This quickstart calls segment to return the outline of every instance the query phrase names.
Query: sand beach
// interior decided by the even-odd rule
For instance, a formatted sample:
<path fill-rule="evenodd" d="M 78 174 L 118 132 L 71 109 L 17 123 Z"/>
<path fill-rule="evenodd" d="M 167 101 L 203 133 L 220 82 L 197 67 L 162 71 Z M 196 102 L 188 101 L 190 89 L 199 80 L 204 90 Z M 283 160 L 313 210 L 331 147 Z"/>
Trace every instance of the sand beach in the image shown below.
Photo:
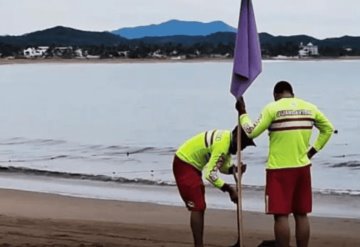
<path fill-rule="evenodd" d="M 130 247 L 141 246 L 169 246 L 179 247 L 192 246 L 191 232 L 188 225 L 189 217 L 187 210 L 181 207 L 166 206 L 151 204 L 79 198 L 48 194 L 1 189 L 0 194 L 1 198 L 0 207 L 0 246 L 126 246 Z M 311 217 L 312 229 L 311 246 L 321 247 L 340 246 L 360 246 L 360 220 L 355 219 L 327 218 Z M 208 209 L 206 213 L 205 240 L 207 246 L 228 246 L 236 240 L 236 213 L 229 210 L 220 210 Z M 256 246 L 263 240 L 272 238 L 272 218 L 261 213 L 244 212 L 245 246 Z M 291 245 L 295 247 L 293 239 Z"/>

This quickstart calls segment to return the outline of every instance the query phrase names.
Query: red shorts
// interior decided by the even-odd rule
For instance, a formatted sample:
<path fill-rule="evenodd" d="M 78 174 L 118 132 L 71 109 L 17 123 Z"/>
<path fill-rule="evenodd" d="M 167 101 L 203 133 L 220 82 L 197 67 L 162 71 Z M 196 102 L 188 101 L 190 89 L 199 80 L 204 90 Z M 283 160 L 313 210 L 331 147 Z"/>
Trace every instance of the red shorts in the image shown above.
<path fill-rule="evenodd" d="M 266 195 L 265 193 L 266 211 L 267 214 L 288 214 L 292 213 L 299 214 L 304 214 L 312 212 L 312 195 L 311 182 L 310 165 L 298 168 L 278 169 L 268 169 L 266 172 Z"/>
<path fill-rule="evenodd" d="M 183 161 L 176 156 L 175 155 L 173 163 L 173 171 L 178 189 L 179 189 L 180 195 L 187 207 L 191 211 L 203 211 L 206 209 L 205 196 L 205 188 L 202 180 L 202 176 L 201 172 L 191 165 Z"/>

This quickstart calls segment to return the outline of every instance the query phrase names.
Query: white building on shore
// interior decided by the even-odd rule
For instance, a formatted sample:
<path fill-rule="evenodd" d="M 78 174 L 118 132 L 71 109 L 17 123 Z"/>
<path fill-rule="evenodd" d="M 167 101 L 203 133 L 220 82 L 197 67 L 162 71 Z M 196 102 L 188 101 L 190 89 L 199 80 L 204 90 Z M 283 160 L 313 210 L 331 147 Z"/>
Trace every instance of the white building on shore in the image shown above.
<path fill-rule="evenodd" d="M 298 52 L 298 53 L 300 57 L 315 56 L 319 56 L 318 47 L 317 45 L 313 45 L 310 41 L 307 45 L 303 45 L 303 43 L 301 41 L 299 48 L 301 49 Z"/>
<path fill-rule="evenodd" d="M 44 57 L 49 48 L 48 46 L 40 46 L 38 47 L 30 47 L 24 50 L 23 51 L 23 55 L 27 58 L 33 58 L 40 57 Z"/>

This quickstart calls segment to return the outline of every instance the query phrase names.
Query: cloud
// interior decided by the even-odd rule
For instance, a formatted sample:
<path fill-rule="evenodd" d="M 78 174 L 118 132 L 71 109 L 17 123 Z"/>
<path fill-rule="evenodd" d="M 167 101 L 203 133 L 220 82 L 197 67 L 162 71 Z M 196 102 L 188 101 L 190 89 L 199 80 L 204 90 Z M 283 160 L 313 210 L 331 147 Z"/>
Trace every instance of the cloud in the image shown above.
<path fill-rule="evenodd" d="M 10 34 L 17 35 L 60 25 L 86 30 L 100 31 L 117 29 L 123 27 L 152 24 L 166 21 L 170 19 L 195 20 L 204 21 L 222 20 L 233 26 L 237 25 L 240 2 L 239 0 L 156 0 L 33 0 L 0 0 L 0 8 L 2 12 L 0 16 L 1 25 L 0 35 Z M 277 35 L 284 35 L 305 33 L 319 38 L 346 35 L 360 35 L 359 25 L 360 17 L 356 12 L 360 7 L 360 1 L 356 0 L 318 0 L 314 1 L 307 0 L 299 1 L 277 0 L 266 1 L 262 0 L 253 0 L 256 13 L 259 31 L 271 33 Z"/>

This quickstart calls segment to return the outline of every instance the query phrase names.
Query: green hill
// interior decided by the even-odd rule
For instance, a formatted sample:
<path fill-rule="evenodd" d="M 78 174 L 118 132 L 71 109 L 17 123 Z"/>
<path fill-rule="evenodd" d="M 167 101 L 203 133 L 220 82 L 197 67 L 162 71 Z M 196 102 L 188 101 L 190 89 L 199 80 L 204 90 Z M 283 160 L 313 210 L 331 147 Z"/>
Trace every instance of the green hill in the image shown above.
<path fill-rule="evenodd" d="M 117 35 L 112 34 L 108 32 L 97 32 L 83 31 L 61 26 L 56 27 L 52 28 L 27 34 L 20 36 L 0 36 L 0 43 L 9 44 L 11 45 L 24 47 L 25 46 L 47 46 L 51 45 L 66 46 L 103 45 L 108 46 L 112 46 L 128 42 L 128 40 Z"/>

